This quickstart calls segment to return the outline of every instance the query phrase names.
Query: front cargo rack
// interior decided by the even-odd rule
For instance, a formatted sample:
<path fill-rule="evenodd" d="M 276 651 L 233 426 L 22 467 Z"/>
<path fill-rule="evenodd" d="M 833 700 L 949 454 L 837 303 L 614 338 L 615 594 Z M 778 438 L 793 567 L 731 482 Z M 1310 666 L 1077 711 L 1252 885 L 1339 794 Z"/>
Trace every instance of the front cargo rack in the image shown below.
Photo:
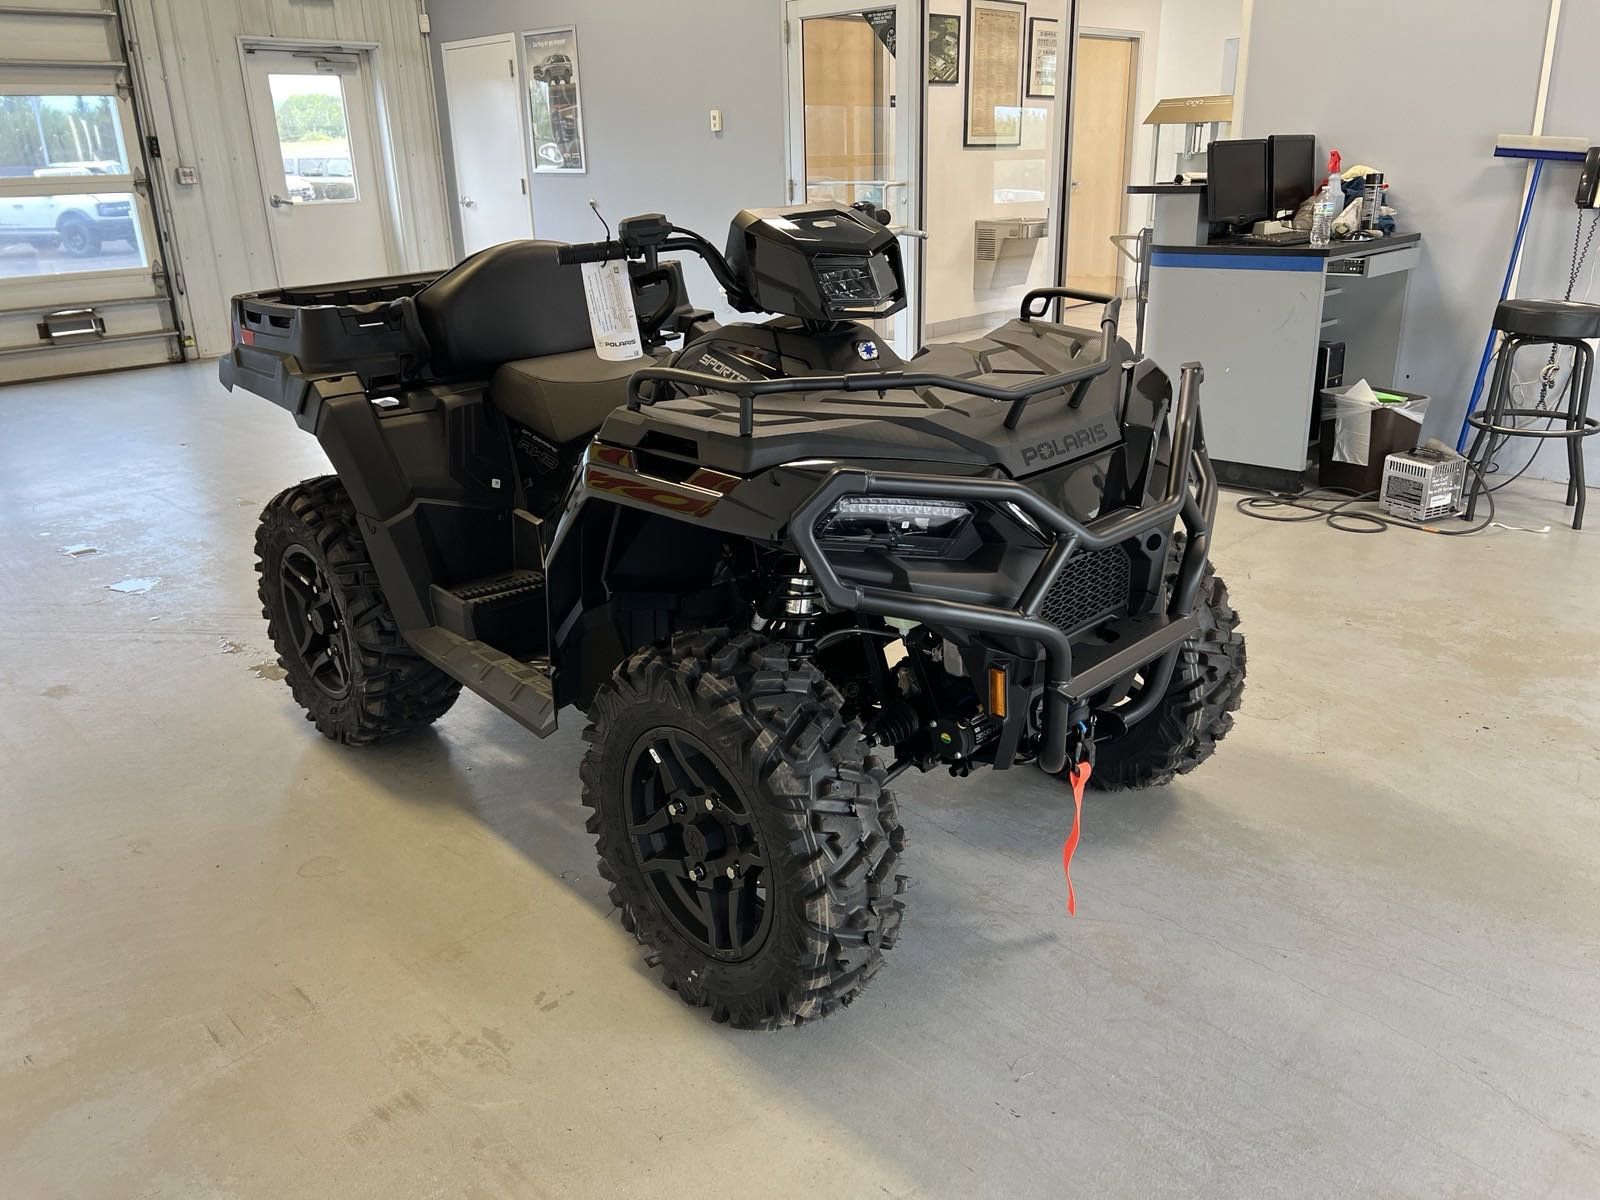
<path fill-rule="evenodd" d="M 680 398 L 660 393 L 660 388 L 646 396 L 643 385 L 658 382 L 735 395 L 740 400 L 739 437 L 753 437 L 756 398 L 773 395 L 829 391 L 884 393 L 896 389 L 939 388 L 1011 404 L 1004 425 L 1014 431 L 1028 403 L 1038 396 L 1075 386 L 1069 404 L 1076 408 L 1090 382 L 1112 368 L 1120 299 L 1066 288 L 1044 288 L 1031 291 L 1023 298 L 1021 318 L 1025 323 L 1043 314 L 1034 310 L 1037 302 L 1067 297 L 1105 304 L 1101 322 L 1101 352 L 1096 362 L 1009 388 L 936 373 L 899 371 L 864 372 L 754 380 L 732 380 L 708 373 L 672 367 L 645 367 L 630 376 L 627 407 L 634 411 L 661 400 Z"/>

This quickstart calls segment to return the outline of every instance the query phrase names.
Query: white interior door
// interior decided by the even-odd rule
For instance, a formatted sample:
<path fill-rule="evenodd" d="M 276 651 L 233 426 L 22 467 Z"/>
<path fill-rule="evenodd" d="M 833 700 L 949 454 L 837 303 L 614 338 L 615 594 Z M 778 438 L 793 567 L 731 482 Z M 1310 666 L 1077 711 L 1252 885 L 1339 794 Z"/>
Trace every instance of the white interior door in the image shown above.
<path fill-rule="evenodd" d="M 467 255 L 490 245 L 534 236 L 521 117 L 522 91 L 514 37 L 508 35 L 443 44 L 442 53 L 463 249 Z"/>
<path fill-rule="evenodd" d="M 384 275 L 392 270 L 387 229 L 386 185 L 379 168 L 371 99 L 360 54 L 246 47 L 244 53 L 247 96 L 263 194 L 280 285 L 317 284 Z"/>
<path fill-rule="evenodd" d="M 920 122 L 924 52 L 923 5 L 906 0 L 864 5 L 832 0 L 787 0 L 785 11 L 788 46 L 788 134 L 790 201 L 848 204 L 867 199 L 891 212 L 891 229 L 900 234 L 909 305 L 900 314 L 873 324 L 902 357 L 910 358 L 921 345 L 920 276 L 922 268 Z"/>

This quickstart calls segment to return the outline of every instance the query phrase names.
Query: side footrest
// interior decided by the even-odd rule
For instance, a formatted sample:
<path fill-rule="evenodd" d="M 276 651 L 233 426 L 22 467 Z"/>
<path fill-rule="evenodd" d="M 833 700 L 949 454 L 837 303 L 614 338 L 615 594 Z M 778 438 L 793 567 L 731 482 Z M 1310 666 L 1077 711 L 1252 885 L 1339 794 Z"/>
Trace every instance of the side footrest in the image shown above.
<path fill-rule="evenodd" d="M 557 722 L 552 683 L 546 663 L 542 661 L 524 662 L 480 641 L 466 639 L 438 625 L 407 634 L 407 640 L 419 654 L 537 735 L 543 737 L 556 730 Z"/>
<path fill-rule="evenodd" d="M 465 639 L 488 642 L 526 656 L 545 651 L 546 616 L 543 573 L 535 570 L 518 570 L 468 583 L 446 587 L 436 584 L 430 590 L 437 625 Z"/>

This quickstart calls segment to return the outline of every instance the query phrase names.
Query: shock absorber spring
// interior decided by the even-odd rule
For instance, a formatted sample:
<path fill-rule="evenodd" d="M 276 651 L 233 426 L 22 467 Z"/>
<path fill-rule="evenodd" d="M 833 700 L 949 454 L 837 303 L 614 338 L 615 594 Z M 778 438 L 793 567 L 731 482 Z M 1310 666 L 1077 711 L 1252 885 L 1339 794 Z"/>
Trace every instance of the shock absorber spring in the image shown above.
<path fill-rule="evenodd" d="M 815 627 L 822 612 L 821 592 L 809 570 L 799 558 L 795 557 L 785 561 L 776 577 L 773 591 L 759 607 L 751 626 L 777 640 L 787 642 L 794 658 L 810 657 L 816 647 Z"/>

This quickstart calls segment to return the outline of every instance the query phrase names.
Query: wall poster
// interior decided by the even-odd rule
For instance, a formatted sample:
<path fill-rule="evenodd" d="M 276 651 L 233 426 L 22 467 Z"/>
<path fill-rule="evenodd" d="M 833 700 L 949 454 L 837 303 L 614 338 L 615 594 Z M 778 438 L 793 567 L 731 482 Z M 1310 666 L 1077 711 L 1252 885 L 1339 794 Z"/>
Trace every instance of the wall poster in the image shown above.
<path fill-rule="evenodd" d="M 927 71 L 929 84 L 954 85 L 960 81 L 960 34 L 961 16 L 953 14 L 930 14 L 928 18 L 928 52 Z"/>
<path fill-rule="evenodd" d="M 1028 21 L 1028 69 L 1026 95 L 1030 98 L 1047 99 L 1056 97 L 1057 68 L 1059 53 L 1059 22 L 1053 19 L 1033 18 Z"/>
<path fill-rule="evenodd" d="M 524 58 L 528 88 L 529 122 L 533 153 L 533 171 L 540 172 L 585 173 L 586 167 L 582 128 L 576 36 L 575 27 L 567 27 L 524 33 Z"/>
<path fill-rule="evenodd" d="M 1021 144 L 1021 111 L 1023 76 L 1025 5 L 1014 0 L 969 0 L 964 145 L 971 147 L 1015 147 Z"/>

